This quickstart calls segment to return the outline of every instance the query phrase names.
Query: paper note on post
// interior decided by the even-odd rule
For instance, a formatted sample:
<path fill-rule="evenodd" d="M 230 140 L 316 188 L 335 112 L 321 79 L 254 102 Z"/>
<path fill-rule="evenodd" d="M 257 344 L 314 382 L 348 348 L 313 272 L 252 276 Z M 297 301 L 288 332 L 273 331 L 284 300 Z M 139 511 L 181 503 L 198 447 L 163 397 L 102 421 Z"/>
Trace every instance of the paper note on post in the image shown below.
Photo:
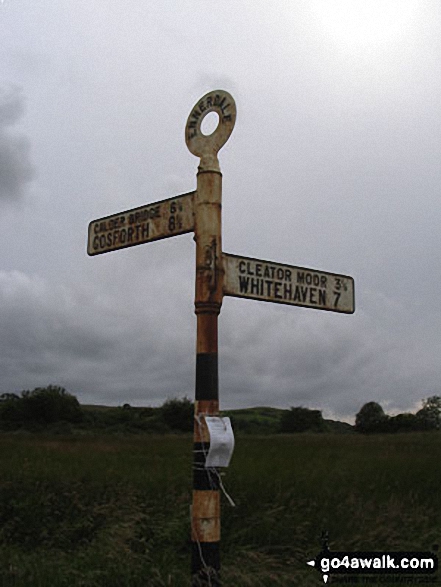
<path fill-rule="evenodd" d="M 208 429 L 210 437 L 210 447 L 206 458 L 205 467 L 228 467 L 234 448 L 234 436 L 229 417 L 222 417 L 206 416 L 205 419 Z"/>

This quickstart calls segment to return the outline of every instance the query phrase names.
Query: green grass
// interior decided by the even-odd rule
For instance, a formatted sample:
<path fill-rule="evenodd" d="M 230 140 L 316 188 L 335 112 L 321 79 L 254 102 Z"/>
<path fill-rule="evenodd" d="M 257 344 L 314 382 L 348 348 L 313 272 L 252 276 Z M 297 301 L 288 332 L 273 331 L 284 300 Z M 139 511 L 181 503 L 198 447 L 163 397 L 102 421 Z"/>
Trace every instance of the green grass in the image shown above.
<path fill-rule="evenodd" d="M 189 585 L 189 508 L 191 497 L 191 436 L 79 436 L 67 438 L 13 434 L 0 436 L 0 587 L 156 587 Z M 233 509 L 224 498 L 222 509 L 222 574 L 225 586 L 323 586 L 320 575 L 305 564 L 319 552 L 321 530 L 329 530 L 331 550 L 429 550 L 440 541 L 441 434 L 414 434 L 370 436 L 326 434 L 242 436 L 237 441 L 232 463 L 224 477 L 225 487 L 237 505 Z"/>

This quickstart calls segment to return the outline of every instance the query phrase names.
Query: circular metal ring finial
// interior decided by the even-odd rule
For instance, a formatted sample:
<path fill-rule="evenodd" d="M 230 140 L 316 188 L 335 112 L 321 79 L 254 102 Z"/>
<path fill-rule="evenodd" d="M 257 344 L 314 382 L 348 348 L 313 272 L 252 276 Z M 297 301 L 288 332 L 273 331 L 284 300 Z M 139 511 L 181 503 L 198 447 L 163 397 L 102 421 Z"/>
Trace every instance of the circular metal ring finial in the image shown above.
<path fill-rule="evenodd" d="M 217 153 L 226 142 L 233 130 L 236 118 L 236 107 L 235 102 L 231 95 L 227 92 L 222 90 L 216 90 L 208 93 L 199 100 L 192 110 L 187 120 L 185 132 L 186 143 L 188 148 L 192 154 L 206 160 L 217 158 Z M 219 121 L 217 128 L 208 136 L 203 134 L 201 130 L 201 124 L 206 115 L 211 112 L 218 113 Z"/>

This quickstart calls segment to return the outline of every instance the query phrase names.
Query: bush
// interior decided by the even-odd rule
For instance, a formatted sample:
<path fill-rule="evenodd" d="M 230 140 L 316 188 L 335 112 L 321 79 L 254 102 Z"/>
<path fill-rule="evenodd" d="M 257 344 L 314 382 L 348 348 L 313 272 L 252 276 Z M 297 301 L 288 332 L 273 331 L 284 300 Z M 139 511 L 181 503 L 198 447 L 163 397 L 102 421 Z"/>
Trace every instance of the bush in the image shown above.
<path fill-rule="evenodd" d="M 373 401 L 364 404 L 356 416 L 355 427 L 356 431 L 364 433 L 383 432 L 387 430 L 388 420 L 388 416 L 386 416 L 381 405 Z"/>
<path fill-rule="evenodd" d="M 0 398 L 0 420 L 3 428 L 12 429 L 22 426 L 34 429 L 39 429 L 59 421 L 70 423 L 78 423 L 83 419 L 83 413 L 81 407 L 76 397 L 68 393 L 64 388 L 51 385 L 45 388 L 37 388 L 32 391 L 23 391 L 20 397 L 13 394 L 3 394 Z"/>
<path fill-rule="evenodd" d="M 419 421 L 420 429 L 427 430 L 439 430 L 441 427 L 441 397 L 437 396 L 432 396 L 423 401 L 423 408 L 418 411 L 416 415 Z"/>
<path fill-rule="evenodd" d="M 401 413 L 394 416 L 388 418 L 387 425 L 387 431 L 392 432 L 408 432 L 422 430 L 420 422 L 418 418 L 415 414 L 407 413 Z"/>
<path fill-rule="evenodd" d="M 181 399 L 175 398 L 166 400 L 163 405 L 159 409 L 159 416 L 161 421 L 172 430 L 184 432 L 189 432 L 193 430 L 194 412 L 194 404 L 186 397 Z"/>
<path fill-rule="evenodd" d="M 280 423 L 280 431 L 283 432 L 293 433 L 309 431 L 316 432 L 324 432 L 326 429 L 326 425 L 323 419 L 321 411 L 308 409 L 303 407 L 293 407 L 282 415 Z"/>

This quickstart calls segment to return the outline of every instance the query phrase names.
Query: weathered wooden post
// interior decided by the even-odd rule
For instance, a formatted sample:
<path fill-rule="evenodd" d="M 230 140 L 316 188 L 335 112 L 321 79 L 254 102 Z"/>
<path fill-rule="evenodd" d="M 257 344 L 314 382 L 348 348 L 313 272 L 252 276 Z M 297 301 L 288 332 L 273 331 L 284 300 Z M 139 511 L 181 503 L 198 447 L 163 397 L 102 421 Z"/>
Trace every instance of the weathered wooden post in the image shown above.
<path fill-rule="evenodd" d="M 223 280 L 221 230 L 221 211 L 222 179 L 217 154 L 230 135 L 234 126 L 236 115 L 235 102 L 229 93 L 221 91 L 207 93 L 196 105 L 189 116 L 186 127 L 186 142 L 190 151 L 200 158 L 197 176 L 197 186 L 195 204 L 196 277 L 195 308 L 197 319 L 196 372 L 194 439 L 193 496 L 191 513 L 192 567 L 193 585 L 220 585 L 219 573 L 220 567 L 220 505 L 219 476 L 211 469 L 204 466 L 211 439 L 203 417 L 219 414 L 218 379 L 218 317 L 221 308 L 223 293 Z M 201 120 L 211 111 L 218 113 L 219 122 L 215 131 L 209 136 L 202 135 Z"/>

